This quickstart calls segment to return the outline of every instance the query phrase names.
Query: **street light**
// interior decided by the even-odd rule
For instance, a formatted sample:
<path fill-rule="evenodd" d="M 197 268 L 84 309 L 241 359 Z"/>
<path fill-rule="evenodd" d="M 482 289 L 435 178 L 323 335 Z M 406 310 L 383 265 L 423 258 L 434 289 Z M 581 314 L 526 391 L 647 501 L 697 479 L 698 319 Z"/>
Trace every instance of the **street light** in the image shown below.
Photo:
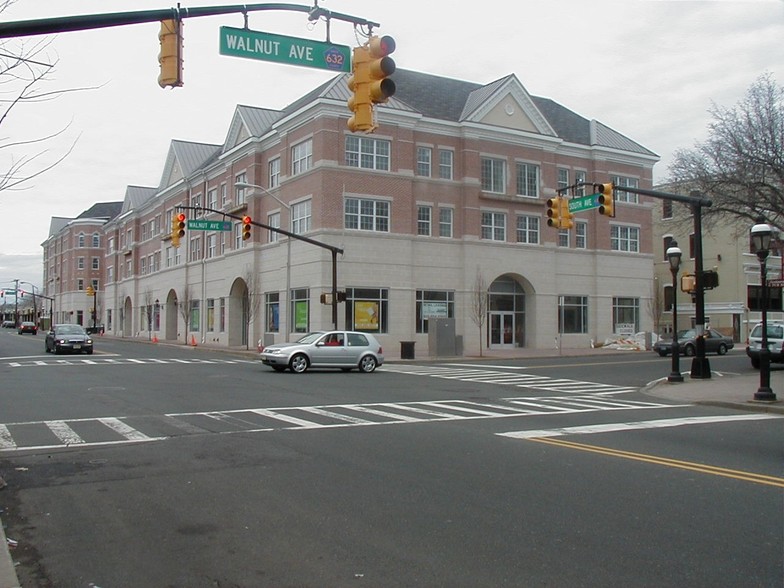
<path fill-rule="evenodd" d="M 761 293 L 762 335 L 760 353 L 760 385 L 754 396 L 754 400 L 761 401 L 775 401 L 776 397 L 770 386 L 770 352 L 768 348 L 767 331 L 767 319 L 768 293 L 766 271 L 766 260 L 769 254 L 772 231 L 770 226 L 764 222 L 764 218 L 759 218 L 756 224 L 751 228 L 751 239 L 760 264 Z"/>
<path fill-rule="evenodd" d="M 293 325 L 291 320 L 292 310 L 290 306 L 291 265 L 291 243 L 292 239 L 288 236 L 287 241 L 286 285 L 286 293 L 284 298 L 284 302 L 286 311 L 287 323 L 285 337 L 286 342 L 290 342 L 290 334 Z M 263 186 L 258 185 L 245 182 L 236 182 L 234 187 L 243 188 L 247 188 L 258 189 L 273 198 L 289 212 L 289 223 L 291 215 L 291 206 L 283 201 Z M 266 321 L 266 312 L 264 321 Z"/>
<path fill-rule="evenodd" d="M 679 362 L 679 357 L 680 351 L 678 339 L 677 314 L 677 276 L 681 261 L 682 253 L 676 241 L 672 240 L 669 247 L 666 252 L 666 256 L 669 262 L 672 279 L 672 293 L 673 291 L 672 304 L 673 336 L 672 351 L 672 365 L 671 372 L 667 379 L 670 382 L 683 382 L 684 379 L 680 371 Z"/>

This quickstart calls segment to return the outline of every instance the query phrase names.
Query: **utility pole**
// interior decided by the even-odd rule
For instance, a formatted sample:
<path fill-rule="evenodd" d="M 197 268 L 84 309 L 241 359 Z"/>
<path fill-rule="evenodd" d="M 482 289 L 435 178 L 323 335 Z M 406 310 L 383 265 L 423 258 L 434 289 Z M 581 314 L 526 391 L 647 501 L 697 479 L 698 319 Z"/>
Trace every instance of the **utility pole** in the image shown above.
<path fill-rule="evenodd" d="M 15 323 L 15 327 L 19 327 L 18 314 L 18 304 L 19 284 L 19 280 L 15 278 L 15 308 L 14 315 Z"/>

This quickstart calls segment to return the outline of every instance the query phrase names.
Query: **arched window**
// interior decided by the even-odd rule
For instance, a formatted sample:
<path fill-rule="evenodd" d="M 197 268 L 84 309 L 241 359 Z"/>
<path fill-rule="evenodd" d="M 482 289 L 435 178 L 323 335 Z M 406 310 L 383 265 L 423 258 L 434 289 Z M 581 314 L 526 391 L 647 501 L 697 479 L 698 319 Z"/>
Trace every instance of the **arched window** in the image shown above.
<path fill-rule="evenodd" d="M 80 248 L 85 246 L 85 235 L 82 233 L 81 232 L 78 236 L 78 247 L 80 247 Z"/>
<path fill-rule="evenodd" d="M 92 247 L 95 248 L 99 248 L 101 245 L 100 234 L 95 232 L 92 236 Z"/>

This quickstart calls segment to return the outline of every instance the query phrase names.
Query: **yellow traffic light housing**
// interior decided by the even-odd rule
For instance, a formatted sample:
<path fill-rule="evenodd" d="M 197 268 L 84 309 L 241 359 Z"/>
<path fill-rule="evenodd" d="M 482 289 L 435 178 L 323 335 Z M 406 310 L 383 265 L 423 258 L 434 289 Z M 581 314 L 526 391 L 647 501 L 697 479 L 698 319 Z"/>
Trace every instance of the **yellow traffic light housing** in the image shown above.
<path fill-rule="evenodd" d="M 370 54 L 366 46 L 353 48 L 352 73 L 348 81 L 348 86 L 352 94 L 348 101 L 348 106 L 354 115 L 348 120 L 348 127 L 352 132 L 361 131 L 370 132 L 374 130 L 372 105 L 370 97 L 370 81 L 369 70 Z"/>
<path fill-rule="evenodd" d="M 245 241 L 249 240 L 251 237 L 252 220 L 250 216 L 244 216 L 242 220 L 243 225 L 242 228 L 242 240 Z"/>
<path fill-rule="evenodd" d="M 562 196 L 557 196 L 547 200 L 547 225 L 551 227 L 560 228 L 561 226 L 561 204 Z"/>
<path fill-rule="evenodd" d="M 614 206 L 614 187 L 612 183 L 607 183 L 603 184 L 596 184 L 595 187 L 600 193 L 598 199 L 599 205 L 599 213 L 604 216 L 615 217 Z"/>
<path fill-rule="evenodd" d="M 396 46 L 393 38 L 388 36 L 380 37 L 372 36 L 365 45 L 353 49 L 352 68 L 352 73 L 348 81 L 348 86 L 352 94 L 347 103 L 353 114 L 348 122 L 348 128 L 353 132 L 373 132 L 378 126 L 374 123 L 373 110 L 373 105 L 386 102 L 395 92 L 395 84 L 389 77 L 396 69 L 395 62 L 388 55 L 394 51 Z"/>
<path fill-rule="evenodd" d="M 373 35 L 367 43 L 370 59 L 368 67 L 370 82 L 370 98 L 372 103 L 384 103 L 394 94 L 396 89 L 394 81 L 388 78 L 396 71 L 396 65 L 393 59 L 387 56 L 395 51 L 396 45 L 394 39 L 389 36 L 378 37 Z"/>
<path fill-rule="evenodd" d="M 180 213 L 173 217 L 171 239 L 172 245 L 177 249 L 180 245 L 180 239 L 185 236 L 186 217 L 184 213 Z"/>
<path fill-rule="evenodd" d="M 569 199 L 565 197 L 560 197 L 560 224 L 559 228 L 564 229 L 571 229 L 574 225 L 573 216 L 569 209 Z"/>
<path fill-rule="evenodd" d="M 182 76 L 182 22 L 176 19 L 167 19 L 160 22 L 160 30 L 159 34 L 160 48 L 160 52 L 158 58 L 160 66 L 160 73 L 158 79 L 158 84 L 163 88 L 168 87 L 178 87 L 183 85 Z"/>

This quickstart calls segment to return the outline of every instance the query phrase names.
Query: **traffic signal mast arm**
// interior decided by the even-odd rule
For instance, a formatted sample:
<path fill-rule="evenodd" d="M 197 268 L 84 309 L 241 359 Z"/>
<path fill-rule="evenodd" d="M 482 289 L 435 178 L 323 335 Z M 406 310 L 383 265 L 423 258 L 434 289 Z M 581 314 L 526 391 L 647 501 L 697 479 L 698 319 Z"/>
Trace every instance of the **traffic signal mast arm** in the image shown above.
<path fill-rule="evenodd" d="M 251 221 L 249 224 L 284 235 L 291 238 L 305 242 L 329 250 L 334 253 L 344 254 L 344 250 L 340 248 L 300 235 L 288 231 L 277 227 L 273 227 L 256 221 Z M 239 216 L 206 207 L 196 207 L 180 205 L 175 208 L 181 210 L 194 210 L 214 213 L 229 218 L 240 221 L 244 220 L 246 216 Z"/>

